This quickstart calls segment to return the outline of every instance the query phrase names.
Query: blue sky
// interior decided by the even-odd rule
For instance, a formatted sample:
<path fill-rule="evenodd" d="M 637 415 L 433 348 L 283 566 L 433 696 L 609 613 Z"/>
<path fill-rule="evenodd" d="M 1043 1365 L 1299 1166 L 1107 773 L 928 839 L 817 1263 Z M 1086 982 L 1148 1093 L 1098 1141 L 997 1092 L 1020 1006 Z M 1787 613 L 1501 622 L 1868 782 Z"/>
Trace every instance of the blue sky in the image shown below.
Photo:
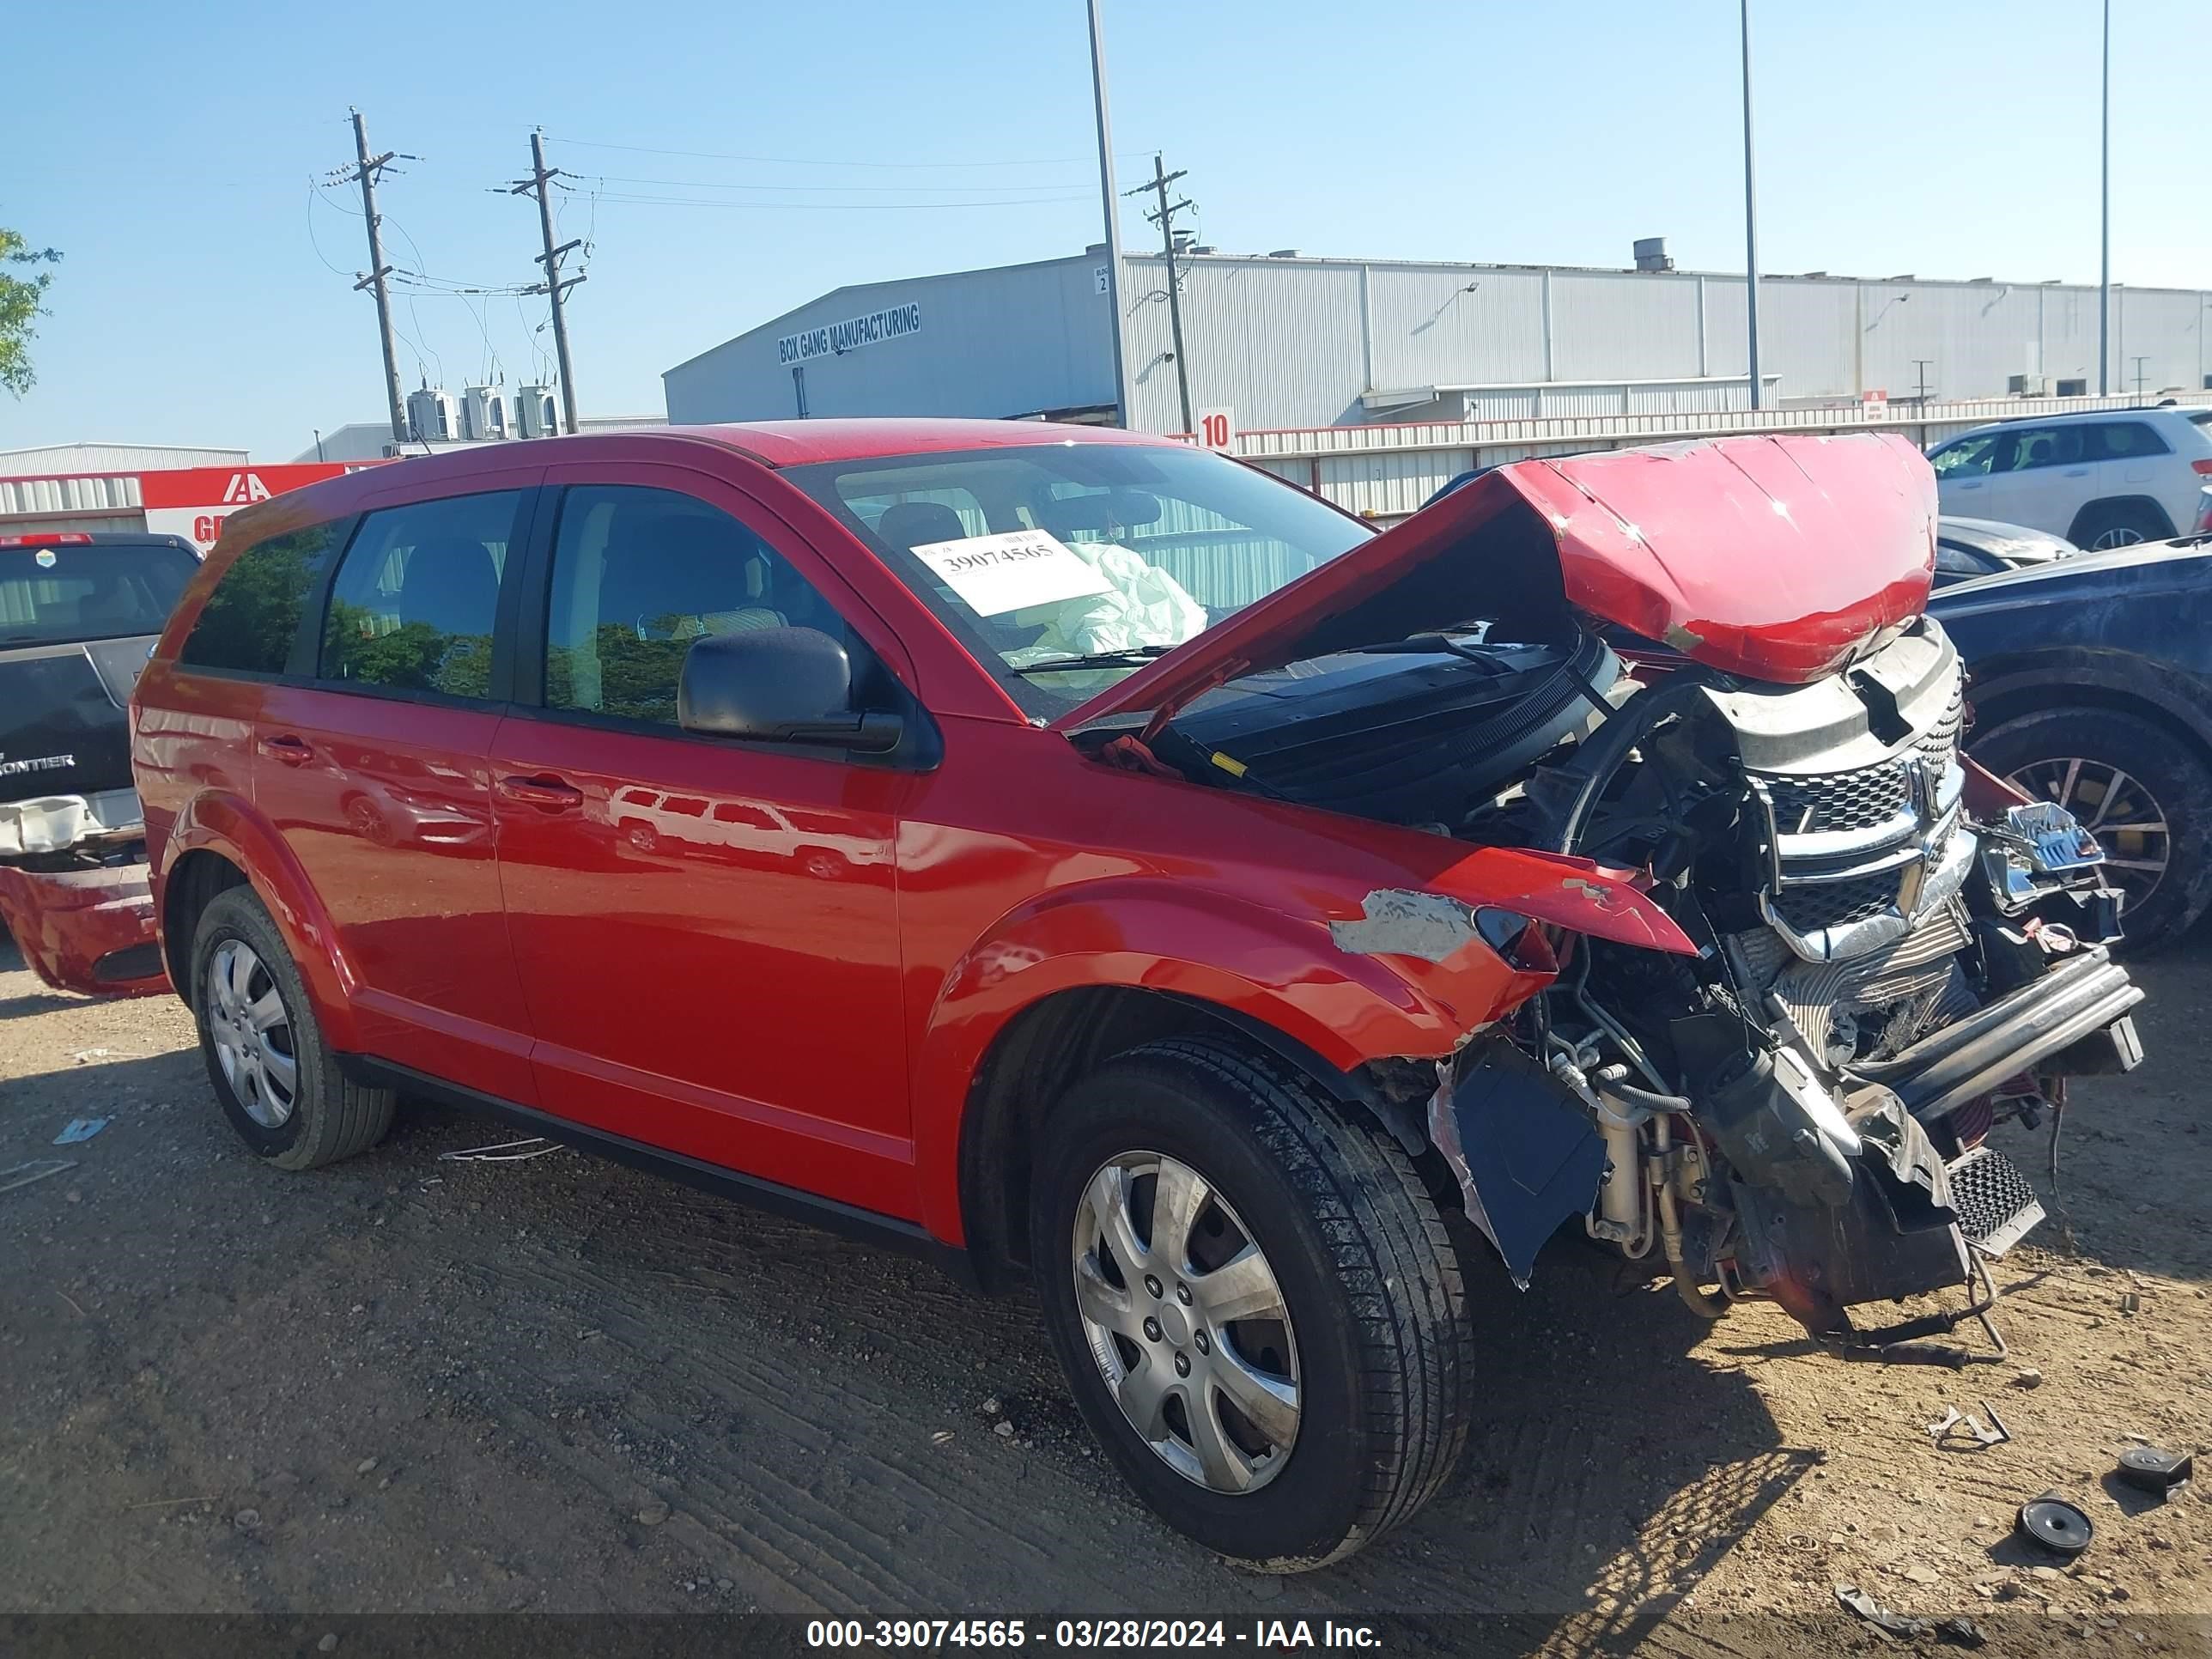
<path fill-rule="evenodd" d="M 348 105 L 365 110 L 374 144 L 421 155 L 385 188 L 388 257 L 403 268 L 466 285 L 516 286 L 534 276 L 535 210 L 495 189 L 527 168 L 529 128 L 545 127 L 550 162 L 582 176 L 561 202 L 561 234 L 590 236 L 589 276 L 571 308 L 578 391 L 586 413 L 658 412 L 662 369 L 839 283 L 1066 253 L 1100 236 L 1082 0 L 835 0 L 775 8 L 743 1 L 360 8 L 134 3 L 16 8 L 7 27 L 13 82 L 0 106 L 0 222 L 65 252 L 34 354 L 41 384 L 20 403 L 0 392 L 0 448 L 76 439 L 248 445 L 258 459 L 289 459 L 321 428 L 382 415 L 372 304 L 349 285 L 366 262 L 356 195 L 309 184 L 351 159 Z M 1125 186 L 1163 149 L 1202 210 L 1202 239 L 1232 249 L 1620 265 L 1634 237 L 1664 234 L 1684 267 L 1742 268 L 1735 0 L 1107 0 L 1115 139 Z M 2097 274 L 2098 0 L 2014 0 L 1976 5 L 1753 0 L 1764 268 L 2093 281 Z M 2212 286 L 2203 75 L 2212 46 L 2206 0 L 2115 0 L 2114 274 L 2137 285 Z M 550 343 L 539 300 L 421 294 L 398 306 L 402 375 L 460 386 L 498 361 L 510 383 L 531 378 Z M 1150 235 L 1131 204 L 1124 234 Z"/>

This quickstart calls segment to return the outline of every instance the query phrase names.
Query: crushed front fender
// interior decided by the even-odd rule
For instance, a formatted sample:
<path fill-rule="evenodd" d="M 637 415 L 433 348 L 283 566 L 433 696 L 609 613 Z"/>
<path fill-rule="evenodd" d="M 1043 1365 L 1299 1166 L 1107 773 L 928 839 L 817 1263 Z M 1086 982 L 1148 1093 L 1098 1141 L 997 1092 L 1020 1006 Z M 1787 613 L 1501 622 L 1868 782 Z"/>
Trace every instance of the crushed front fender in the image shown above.
<path fill-rule="evenodd" d="M 0 914 L 30 970 L 51 988 L 99 996 L 140 996 L 162 992 L 169 983 L 158 942 L 147 866 L 134 865 L 44 872 L 0 865 Z"/>

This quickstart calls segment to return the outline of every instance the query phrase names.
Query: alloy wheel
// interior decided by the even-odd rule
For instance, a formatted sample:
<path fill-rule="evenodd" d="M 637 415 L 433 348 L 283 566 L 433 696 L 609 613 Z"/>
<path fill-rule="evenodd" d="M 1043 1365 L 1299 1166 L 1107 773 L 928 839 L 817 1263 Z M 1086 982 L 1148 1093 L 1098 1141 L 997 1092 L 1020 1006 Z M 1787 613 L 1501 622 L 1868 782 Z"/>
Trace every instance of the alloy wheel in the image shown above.
<path fill-rule="evenodd" d="M 2164 878 L 2172 857 L 2171 834 L 2162 806 L 2141 779 L 2110 763 L 2079 757 L 2031 762 L 2011 773 L 2008 780 L 2032 797 L 2050 800 L 2070 811 L 2097 839 L 2107 855 L 2102 866 L 2124 893 L 2129 908 L 2141 908 Z"/>
<path fill-rule="evenodd" d="M 207 1028 L 225 1078 L 241 1107 L 256 1125 L 277 1129 L 291 1118 L 297 1099 L 298 1065 L 290 1017 L 270 969 L 245 940 L 226 938 L 209 957 L 205 988 Z"/>
<path fill-rule="evenodd" d="M 1073 1235 L 1073 1288 L 1093 1358 L 1130 1425 L 1168 1466 L 1208 1491 L 1232 1494 L 1257 1491 L 1280 1474 L 1297 1440 L 1302 1407 L 1297 1349 L 1284 1293 L 1263 1251 L 1230 1206 L 1203 1176 L 1179 1159 L 1137 1150 L 1109 1159 L 1091 1176 L 1078 1209 Z"/>
<path fill-rule="evenodd" d="M 2105 531 L 2095 538 L 2091 545 L 2093 550 L 2108 550 L 2145 542 L 2146 538 L 2140 531 L 2127 526 L 2117 526 Z"/>

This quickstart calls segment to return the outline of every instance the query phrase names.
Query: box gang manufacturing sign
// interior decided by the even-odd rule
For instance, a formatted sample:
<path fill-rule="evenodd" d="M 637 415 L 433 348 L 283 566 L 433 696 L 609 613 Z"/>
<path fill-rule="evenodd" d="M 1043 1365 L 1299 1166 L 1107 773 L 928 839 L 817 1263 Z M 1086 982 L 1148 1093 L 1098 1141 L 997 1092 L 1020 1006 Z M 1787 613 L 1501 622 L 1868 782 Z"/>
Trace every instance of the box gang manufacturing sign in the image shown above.
<path fill-rule="evenodd" d="M 918 332 L 921 325 L 919 302 L 911 302 L 786 336 L 778 341 L 779 365 L 793 365 L 822 356 L 840 355 L 863 346 Z"/>

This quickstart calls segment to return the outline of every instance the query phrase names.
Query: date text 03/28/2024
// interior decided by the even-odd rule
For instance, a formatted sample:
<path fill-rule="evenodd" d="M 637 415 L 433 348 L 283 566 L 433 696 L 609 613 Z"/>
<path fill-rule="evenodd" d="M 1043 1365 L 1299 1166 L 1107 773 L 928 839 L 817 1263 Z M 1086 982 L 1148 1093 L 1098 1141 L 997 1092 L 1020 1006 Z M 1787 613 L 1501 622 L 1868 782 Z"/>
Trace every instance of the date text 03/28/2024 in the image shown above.
<path fill-rule="evenodd" d="M 1119 1620 L 1059 1620 L 1048 1627 L 1019 1620 L 812 1620 L 805 1627 L 809 1647 L 862 1649 L 1019 1648 L 1032 1644 L 1065 1649 L 1158 1649 L 1244 1647 L 1261 1651 L 1310 1648 L 1376 1649 L 1382 1644 L 1371 1626 L 1302 1620 L 1255 1620 L 1243 1628 L 1221 1620 L 1122 1619 Z"/>

